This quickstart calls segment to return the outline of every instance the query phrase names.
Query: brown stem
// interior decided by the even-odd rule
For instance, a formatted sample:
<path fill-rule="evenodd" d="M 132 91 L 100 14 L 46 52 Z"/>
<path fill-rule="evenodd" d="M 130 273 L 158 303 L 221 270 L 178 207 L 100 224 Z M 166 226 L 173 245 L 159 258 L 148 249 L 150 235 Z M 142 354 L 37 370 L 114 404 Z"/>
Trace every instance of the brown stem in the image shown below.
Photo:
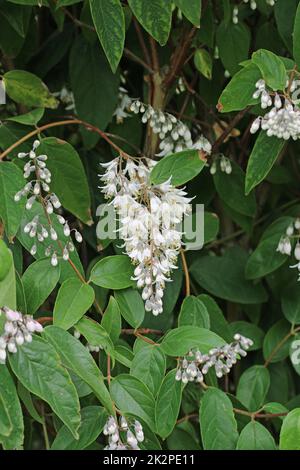
<path fill-rule="evenodd" d="M 160 336 L 164 334 L 164 332 L 160 330 L 158 330 L 147 328 L 140 328 L 136 330 L 134 329 L 123 329 L 121 330 L 122 334 L 132 335 L 136 335 L 136 333 L 145 334 L 152 334 Z"/>
<path fill-rule="evenodd" d="M 213 145 L 212 149 L 212 153 L 215 153 L 230 134 L 231 132 L 240 121 L 246 114 L 250 108 L 249 106 L 243 110 L 240 111 L 229 124 L 221 135 L 215 142 Z"/>
<path fill-rule="evenodd" d="M 191 289 L 190 288 L 190 279 L 188 267 L 185 255 L 184 250 L 182 250 L 180 251 L 182 260 L 183 268 L 185 276 L 186 286 L 186 296 L 190 296 Z"/>

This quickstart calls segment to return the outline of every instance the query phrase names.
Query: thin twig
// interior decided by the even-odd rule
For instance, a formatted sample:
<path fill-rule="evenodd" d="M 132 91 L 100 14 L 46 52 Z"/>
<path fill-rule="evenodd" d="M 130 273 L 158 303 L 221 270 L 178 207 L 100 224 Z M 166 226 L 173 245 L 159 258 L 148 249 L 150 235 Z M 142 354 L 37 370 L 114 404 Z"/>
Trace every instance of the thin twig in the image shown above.
<path fill-rule="evenodd" d="M 191 289 L 190 288 L 190 279 L 188 267 L 185 255 L 184 250 L 180 249 L 182 250 L 180 251 L 182 260 L 183 268 L 184 271 L 186 284 L 185 283 L 186 289 L 186 296 L 190 296 Z"/>

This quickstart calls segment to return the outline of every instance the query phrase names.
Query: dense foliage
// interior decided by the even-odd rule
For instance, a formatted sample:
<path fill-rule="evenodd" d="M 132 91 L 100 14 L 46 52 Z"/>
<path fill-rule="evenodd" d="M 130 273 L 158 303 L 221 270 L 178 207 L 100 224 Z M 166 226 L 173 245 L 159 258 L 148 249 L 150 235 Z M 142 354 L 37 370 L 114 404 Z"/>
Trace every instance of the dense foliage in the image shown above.
<path fill-rule="evenodd" d="M 300 245 L 299 160 L 300 116 L 300 6 L 297 0 L 0 0 L 0 121 L 0 446 L 4 449 L 182 449 L 186 450 L 239 449 L 300 449 Z M 195 233 L 204 239 L 194 244 L 178 223 L 191 220 Z"/>

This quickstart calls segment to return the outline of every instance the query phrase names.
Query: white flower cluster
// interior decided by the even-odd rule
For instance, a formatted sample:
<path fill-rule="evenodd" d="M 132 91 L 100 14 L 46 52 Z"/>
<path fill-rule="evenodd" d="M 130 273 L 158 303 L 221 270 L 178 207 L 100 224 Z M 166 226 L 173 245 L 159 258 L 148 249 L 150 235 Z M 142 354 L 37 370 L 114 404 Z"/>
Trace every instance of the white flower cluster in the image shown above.
<path fill-rule="evenodd" d="M 138 444 L 144 441 L 144 437 L 143 428 L 140 422 L 136 420 L 134 421 L 133 425 L 130 425 L 125 418 L 121 416 L 118 423 L 117 419 L 110 415 L 104 427 L 103 433 L 108 436 L 109 442 L 105 449 L 106 450 L 140 450 L 139 446 Z M 126 443 L 122 442 L 122 438 L 120 433 L 124 433 L 126 437 Z"/>
<path fill-rule="evenodd" d="M 24 315 L 7 307 L 3 307 L 0 311 L 0 315 L 4 314 L 6 319 L 4 326 L 4 333 L 0 337 L 0 363 L 4 365 L 7 355 L 7 351 L 11 353 L 16 353 L 18 346 L 22 346 L 26 342 L 32 342 L 32 334 L 36 332 L 40 333 L 43 329 L 42 325 L 33 319 L 33 317 L 29 315 Z"/>
<path fill-rule="evenodd" d="M 176 268 L 176 262 L 182 243 L 182 234 L 178 229 L 178 225 L 191 210 L 190 201 L 186 196 L 186 192 L 176 188 L 168 181 L 159 185 L 150 185 L 150 173 L 156 162 L 149 159 L 141 159 L 136 162 L 131 159 L 126 160 L 125 168 L 122 167 L 122 160 L 120 156 L 108 163 L 101 165 L 107 170 L 101 178 L 105 185 L 101 189 L 107 198 L 113 198 L 111 202 L 119 218 L 119 234 L 124 243 L 125 252 L 136 266 L 133 279 L 137 282 L 138 288 L 143 288 L 142 297 L 145 302 L 145 311 L 151 311 L 155 316 L 163 312 L 162 300 L 164 293 L 165 283 L 170 280 L 170 272 Z"/>
<path fill-rule="evenodd" d="M 204 377 L 213 366 L 218 379 L 229 373 L 232 366 L 236 363 L 240 356 L 245 357 L 247 354 L 247 350 L 253 345 L 253 341 L 237 333 L 234 337 L 234 342 L 211 350 L 208 354 L 203 354 L 198 350 L 194 351 L 190 351 L 188 355 L 180 359 L 176 375 L 176 380 L 185 384 L 189 382 L 194 382 L 203 383 Z"/>
<path fill-rule="evenodd" d="M 213 176 L 218 170 L 218 164 L 219 164 L 221 172 L 225 173 L 229 176 L 232 172 L 232 167 L 231 163 L 229 159 L 223 155 L 221 155 L 220 159 L 215 159 L 212 163 L 210 168 L 210 172 Z"/>
<path fill-rule="evenodd" d="M 299 234 L 300 228 L 300 218 L 297 218 L 287 229 L 285 234 L 281 237 L 277 249 L 277 251 L 285 255 L 291 256 L 293 247 L 293 243 L 292 242 L 293 238 L 297 238 L 298 240 L 295 246 L 293 254 L 297 262 L 295 265 L 291 266 L 291 268 L 297 268 L 299 272 L 299 276 L 298 281 L 300 281 L 300 232 Z"/>
<path fill-rule="evenodd" d="M 75 111 L 75 103 L 74 96 L 73 92 L 68 90 L 66 87 L 67 86 L 63 86 L 61 90 L 57 92 L 53 93 L 54 96 L 59 98 L 59 99 L 64 106 L 66 111 L 70 111 L 71 110 Z"/>
<path fill-rule="evenodd" d="M 130 116 L 127 111 L 129 111 L 133 100 L 129 97 L 127 90 L 123 87 L 119 87 L 118 100 L 118 104 L 116 109 L 113 115 L 116 117 L 117 124 L 121 124 L 126 117 Z"/>
<path fill-rule="evenodd" d="M 260 128 L 266 131 L 269 137 L 274 136 L 287 140 L 291 138 L 297 141 L 300 137 L 300 109 L 293 104 L 290 100 L 285 97 L 288 93 L 296 90 L 297 86 L 297 81 L 293 80 L 291 84 L 287 81 L 284 93 L 284 98 L 277 93 L 270 93 L 266 88 L 266 82 L 261 78 L 256 84 L 256 90 L 253 95 L 255 99 L 260 97 L 262 109 L 266 109 L 272 106 L 271 110 L 264 115 L 256 118 L 253 123 L 250 130 L 252 134 L 256 133 Z"/>
<path fill-rule="evenodd" d="M 28 234 L 34 241 L 30 251 L 32 257 L 37 253 L 38 243 L 42 243 L 49 238 L 54 242 L 58 242 L 58 234 L 50 222 L 49 216 L 56 210 L 61 208 L 61 204 L 56 194 L 52 193 L 50 189 L 51 177 L 51 173 L 46 165 L 47 155 L 37 155 L 36 150 L 40 144 L 39 140 L 34 141 L 32 150 L 28 153 L 19 153 L 18 158 L 22 159 L 29 158 L 29 160 L 24 166 L 24 179 L 27 180 L 32 176 L 35 178 L 27 181 L 23 189 L 15 194 L 14 201 L 19 202 L 23 196 L 27 198 L 26 209 L 30 211 L 37 200 L 41 202 L 49 219 L 49 227 L 46 228 L 41 222 L 39 215 L 34 216 L 33 219 L 24 226 L 24 233 Z M 75 229 L 71 230 L 68 223 L 61 214 L 56 214 L 57 220 L 63 227 L 63 232 L 65 237 L 69 237 L 72 231 L 74 231 L 76 242 L 82 242 L 82 235 Z M 51 256 L 51 262 L 52 266 L 57 266 L 58 262 L 58 255 L 57 250 L 50 243 L 45 251 L 45 256 Z M 73 242 L 69 241 L 64 244 L 62 251 L 62 257 L 66 262 L 69 258 L 69 253 L 75 250 Z"/>
<path fill-rule="evenodd" d="M 155 110 L 151 105 L 147 105 L 136 99 L 130 106 L 130 110 L 136 114 L 142 113 L 142 123 L 149 123 L 154 133 L 159 135 L 161 141 L 159 145 L 161 152 L 156 155 L 161 157 L 173 153 L 179 152 L 186 149 L 195 149 L 204 151 L 208 155 L 211 153 L 212 147 L 209 141 L 202 135 L 193 141 L 191 133 L 188 127 L 182 121 L 177 119 L 174 115 L 159 110 Z"/>

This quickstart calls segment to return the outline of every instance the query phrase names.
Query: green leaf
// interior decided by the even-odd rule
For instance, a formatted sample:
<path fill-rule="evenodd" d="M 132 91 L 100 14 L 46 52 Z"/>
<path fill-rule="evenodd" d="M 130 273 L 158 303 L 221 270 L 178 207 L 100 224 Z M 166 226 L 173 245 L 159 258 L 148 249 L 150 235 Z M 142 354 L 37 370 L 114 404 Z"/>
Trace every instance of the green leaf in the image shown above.
<path fill-rule="evenodd" d="M 9 422 L 8 421 L 5 434 L 1 434 L 4 430 L 4 424 L 1 418 L 0 434 L 0 442 L 5 450 L 20 450 L 23 444 L 24 436 L 24 426 L 21 406 L 13 380 L 6 366 L 4 365 L 0 365 L 0 410 L 2 408 L 2 414 L 4 409 Z"/>
<path fill-rule="evenodd" d="M 160 348 L 154 345 L 145 344 L 135 355 L 132 361 L 130 370 L 130 374 L 136 377 L 142 381 L 149 389 L 153 396 L 156 396 L 157 393 L 162 381 L 165 374 L 166 364 L 166 360 L 164 355 Z"/>
<path fill-rule="evenodd" d="M 37 108 L 25 114 L 22 114 L 17 116 L 13 116 L 5 119 L 7 121 L 11 121 L 16 122 L 20 124 L 31 126 L 36 126 L 38 123 L 42 118 L 44 114 L 45 110 L 44 108 Z"/>
<path fill-rule="evenodd" d="M 132 289 L 126 289 L 126 290 L 115 291 L 115 297 L 119 305 L 121 314 L 126 321 L 134 328 L 138 328 L 144 320 L 145 312 L 144 303 L 140 294 L 136 290 Z"/>
<path fill-rule="evenodd" d="M 183 301 L 178 319 L 178 326 L 190 325 L 210 329 L 210 320 L 209 315 L 207 309 L 205 305 L 201 300 L 196 297 L 192 296 L 188 296 Z"/>
<path fill-rule="evenodd" d="M 166 156 L 157 163 L 151 172 L 150 179 L 153 185 L 160 184 L 165 182 L 170 178 L 173 185 L 175 186 L 179 186 L 191 180 L 201 172 L 205 166 L 206 160 L 198 150 L 184 150 L 184 151 Z"/>
<path fill-rule="evenodd" d="M 203 448 L 206 450 L 231 450 L 235 449 L 238 438 L 237 425 L 234 415 L 232 403 L 225 393 L 218 389 L 212 387 L 205 392 L 200 404 L 200 412 L 199 417 Z"/>
<path fill-rule="evenodd" d="M 111 296 L 107 307 L 101 321 L 101 325 L 105 328 L 114 344 L 118 340 L 121 333 L 121 318 L 119 305 L 113 296 Z"/>
<path fill-rule="evenodd" d="M 63 207 L 68 210 L 86 224 L 91 225 L 93 222 L 91 218 L 90 207 L 91 204 L 90 195 L 87 179 L 83 165 L 77 152 L 69 143 L 54 137 L 50 137 L 42 140 L 41 144 L 38 148 L 37 155 L 44 154 L 48 155 L 47 168 L 52 172 L 52 178 L 50 186 L 52 191 L 56 194 L 60 200 Z"/>
<path fill-rule="evenodd" d="M 49 266 L 49 259 L 40 259 L 31 264 L 24 273 L 22 277 L 27 308 L 27 312 L 33 315 L 49 296 L 54 289 L 58 282 L 60 277 L 60 266 L 55 267 Z"/>
<path fill-rule="evenodd" d="M 208 51 L 204 49 L 197 49 L 194 56 L 194 63 L 196 68 L 203 76 L 209 80 L 213 79 L 212 78 L 212 58 Z"/>
<path fill-rule="evenodd" d="M 47 326 L 44 331 L 43 334 L 56 350 L 60 357 L 63 364 L 67 369 L 71 370 L 87 384 L 93 391 L 98 399 L 105 407 L 110 414 L 114 413 L 113 403 L 112 402 L 108 391 L 105 385 L 103 376 L 100 370 L 97 366 L 91 354 L 87 350 L 83 344 L 66 331 L 54 326 Z"/>
<path fill-rule="evenodd" d="M 23 198 L 18 202 L 14 202 L 14 197 L 17 192 L 24 188 L 25 184 L 21 170 L 13 163 L 9 162 L 0 162 L 0 217 L 4 224 L 6 235 L 11 241 L 17 233 L 24 210 L 25 206 L 25 199 Z"/>
<path fill-rule="evenodd" d="M 87 406 L 81 410 L 81 425 L 78 431 L 79 437 L 76 441 L 66 426 L 62 426 L 59 430 L 51 446 L 51 450 L 83 450 L 95 441 L 101 433 L 108 418 L 108 415 L 104 408 L 97 406 Z"/>
<path fill-rule="evenodd" d="M 1 239 L 0 242 L 0 259 L 3 264 L 1 267 L 0 288 L 0 306 L 6 306 L 15 309 L 16 307 L 16 281 L 15 272 L 12 253 L 11 252 L 6 245 Z"/>
<path fill-rule="evenodd" d="M 190 1 L 182 0 L 174 0 L 175 5 L 181 10 L 184 15 L 194 26 L 199 27 L 200 27 L 200 21 L 202 5 L 202 0 L 188 0 Z"/>
<path fill-rule="evenodd" d="M 250 421 L 243 429 L 239 437 L 237 444 L 237 450 L 276 450 L 275 442 L 273 437 L 267 429 L 262 425 L 256 421 Z"/>
<path fill-rule="evenodd" d="M 279 449 L 282 450 L 300 450 L 300 408 L 296 408 L 289 413 L 284 420 L 283 423 L 280 434 L 280 438 Z"/>
<path fill-rule="evenodd" d="M 270 51 L 263 49 L 261 49 L 253 53 L 252 58 L 253 63 L 259 68 L 262 74 L 263 78 L 268 86 L 274 90 L 284 90 L 286 87 L 287 73 L 283 62 L 277 55 Z"/>
<path fill-rule="evenodd" d="M 225 318 L 223 313 L 218 305 L 214 299 L 208 295 L 202 294 L 197 297 L 205 306 L 209 314 L 210 322 L 210 329 L 217 334 L 223 338 L 228 342 L 232 342 L 232 335 L 230 327 Z"/>
<path fill-rule="evenodd" d="M 51 94 L 46 86 L 39 77 L 29 72 L 21 70 L 12 70 L 5 73 L 3 78 L 6 92 L 10 98 L 17 102 L 26 106 L 35 107 L 42 107 L 54 109 L 58 106 L 58 102 L 55 97 Z"/>
<path fill-rule="evenodd" d="M 129 257 L 125 255 L 115 255 L 111 256 L 107 256 L 96 263 L 93 267 L 91 271 L 90 277 L 90 281 L 99 286 L 109 289 L 124 289 L 133 286 L 134 282 L 131 278 L 134 273 L 134 268 Z"/>
<path fill-rule="evenodd" d="M 257 350 L 262 348 L 263 340 L 265 334 L 263 330 L 256 325 L 245 321 L 236 321 L 229 324 L 232 334 L 232 339 L 235 334 L 241 334 L 246 337 L 252 340 L 254 344 L 249 348 L 249 351 Z"/>
<path fill-rule="evenodd" d="M 136 377 L 126 374 L 122 374 L 112 379 L 110 387 L 111 395 L 118 409 L 124 414 L 130 414 L 142 419 L 147 424 L 150 426 L 151 430 L 155 430 L 155 418 L 154 414 L 155 406 L 155 402 L 153 396 L 147 387 Z"/>
<path fill-rule="evenodd" d="M 247 196 L 244 195 L 245 174 L 238 164 L 233 161 L 231 163 L 232 169 L 232 173 L 229 175 L 221 171 L 217 171 L 214 176 L 214 182 L 218 193 L 221 199 L 231 208 L 241 214 L 251 217 L 255 216 L 256 208 L 256 202 L 254 193 Z"/>
<path fill-rule="evenodd" d="M 57 353 L 51 345 L 41 338 L 35 336 L 32 342 L 19 347 L 17 353 L 9 356 L 10 365 L 14 373 L 23 385 L 32 393 L 38 396 L 48 403 L 52 409 L 68 428 L 76 440 L 78 437 L 78 429 L 80 425 L 80 408 L 78 396 L 75 388 L 68 373 L 61 363 Z"/>
<path fill-rule="evenodd" d="M 167 42 L 171 27 L 172 5 L 171 0 L 153 0 L 150 2 L 147 0 L 128 0 L 129 5 L 133 13 L 141 24 L 149 34 L 163 46 Z"/>
<path fill-rule="evenodd" d="M 57 0 L 56 5 L 57 10 L 58 8 L 70 5 L 73 5 L 77 3 L 82 2 L 82 0 Z"/>
<path fill-rule="evenodd" d="M 75 41 L 70 54 L 70 74 L 71 86 L 74 94 L 76 109 L 79 117 L 84 120 L 104 130 L 111 119 L 117 105 L 118 96 L 119 78 L 118 74 L 113 74 L 98 42 L 90 43 L 84 40 L 83 36 L 79 35 Z M 89 147 L 95 146 L 100 136 L 88 131 L 83 133 Z"/>
<path fill-rule="evenodd" d="M 84 336 L 89 344 L 93 346 L 98 346 L 102 348 L 109 354 L 114 357 L 114 347 L 112 342 L 106 330 L 98 323 L 84 316 L 76 325 L 76 329 Z"/>
<path fill-rule="evenodd" d="M 291 330 L 291 326 L 285 319 L 281 319 L 272 326 L 268 331 L 265 337 L 263 345 L 263 352 L 265 360 L 271 358 L 270 362 L 273 363 L 281 361 L 286 358 L 289 354 L 289 350 L 291 339 L 291 337 L 285 341 L 283 341 L 285 337 L 289 334 Z"/>
<path fill-rule="evenodd" d="M 6 437 L 10 435 L 12 431 L 12 424 L 9 416 L 8 411 L 5 406 L 5 405 L 4 401 L 0 393 L 0 443 L 1 441 L 1 436 L 2 436 Z"/>
<path fill-rule="evenodd" d="M 286 231 L 286 230 L 291 223 L 293 219 L 289 217 L 281 217 L 271 224 L 264 233 L 258 246 L 250 256 L 246 264 L 245 273 L 247 279 L 257 279 L 264 276 L 274 271 L 284 264 L 287 259 L 287 256 L 282 254 L 277 251 L 278 244 L 282 236 Z"/>
<path fill-rule="evenodd" d="M 299 288 L 299 283 L 295 281 L 295 283 L 287 285 L 284 289 L 282 293 L 281 300 L 281 305 L 283 313 L 285 317 L 288 321 L 294 325 L 300 323 L 300 310 L 299 293 L 300 295 Z"/>
<path fill-rule="evenodd" d="M 263 366 L 256 365 L 251 367 L 244 372 L 240 378 L 237 389 L 237 398 L 248 410 L 253 412 L 259 410 L 264 403 L 266 396 L 270 386 L 270 377 L 268 369 Z"/>
<path fill-rule="evenodd" d="M 295 20 L 298 3 L 298 0 L 277 0 L 274 7 L 275 17 L 278 31 L 284 43 L 288 49 L 292 53 L 293 51 L 293 31 L 295 28 L 296 21 Z M 290 14 L 286 15 L 287 10 Z"/>
<path fill-rule="evenodd" d="M 54 325 L 67 330 L 80 320 L 89 309 L 93 303 L 95 298 L 95 293 L 92 287 L 87 284 L 82 283 L 78 278 L 69 278 L 61 286 L 58 292 L 54 307 L 53 318 Z"/>
<path fill-rule="evenodd" d="M 155 411 L 156 428 L 159 435 L 162 439 L 164 439 L 169 436 L 175 427 L 179 412 L 181 403 L 182 391 L 182 382 L 175 380 L 176 373 L 176 369 L 175 369 L 168 372 L 163 381 L 159 390 L 156 402 Z"/>
<path fill-rule="evenodd" d="M 223 339 L 209 330 L 194 326 L 181 326 L 170 331 L 165 335 L 161 343 L 161 348 L 166 355 L 173 356 L 182 356 L 188 353 L 192 348 L 198 348 L 203 354 L 208 353 L 210 349 L 224 345 L 225 343 Z"/>
<path fill-rule="evenodd" d="M 229 71 L 231 75 L 235 74 L 240 68 L 239 64 L 248 58 L 248 53 L 250 45 L 250 33 L 248 27 L 244 23 L 240 22 L 235 25 L 231 22 L 224 21 L 218 26 L 216 37 L 216 42 L 219 49 L 220 57 L 225 69 Z"/>
<path fill-rule="evenodd" d="M 197 259 L 191 264 L 190 271 L 193 278 L 198 284 L 210 293 L 219 297 L 233 302 L 245 304 L 255 304 L 267 301 L 267 294 L 261 284 L 254 284 L 250 281 L 246 280 L 244 275 L 245 265 L 248 257 L 247 253 L 238 247 L 234 247 L 227 250 L 223 256 L 219 256 L 205 255 Z"/>
<path fill-rule="evenodd" d="M 219 99 L 218 106 L 218 110 L 223 113 L 242 110 L 246 108 L 247 106 L 257 104 L 259 100 L 252 97 L 255 90 L 255 84 L 261 77 L 261 73 L 258 67 L 255 64 L 251 63 L 243 68 L 237 73 L 234 76 L 223 91 Z"/>
<path fill-rule="evenodd" d="M 122 56 L 125 38 L 125 22 L 123 10 L 119 0 L 90 0 L 91 14 L 92 14 L 93 20 L 99 39 L 110 64 L 113 72 L 115 72 Z"/>

